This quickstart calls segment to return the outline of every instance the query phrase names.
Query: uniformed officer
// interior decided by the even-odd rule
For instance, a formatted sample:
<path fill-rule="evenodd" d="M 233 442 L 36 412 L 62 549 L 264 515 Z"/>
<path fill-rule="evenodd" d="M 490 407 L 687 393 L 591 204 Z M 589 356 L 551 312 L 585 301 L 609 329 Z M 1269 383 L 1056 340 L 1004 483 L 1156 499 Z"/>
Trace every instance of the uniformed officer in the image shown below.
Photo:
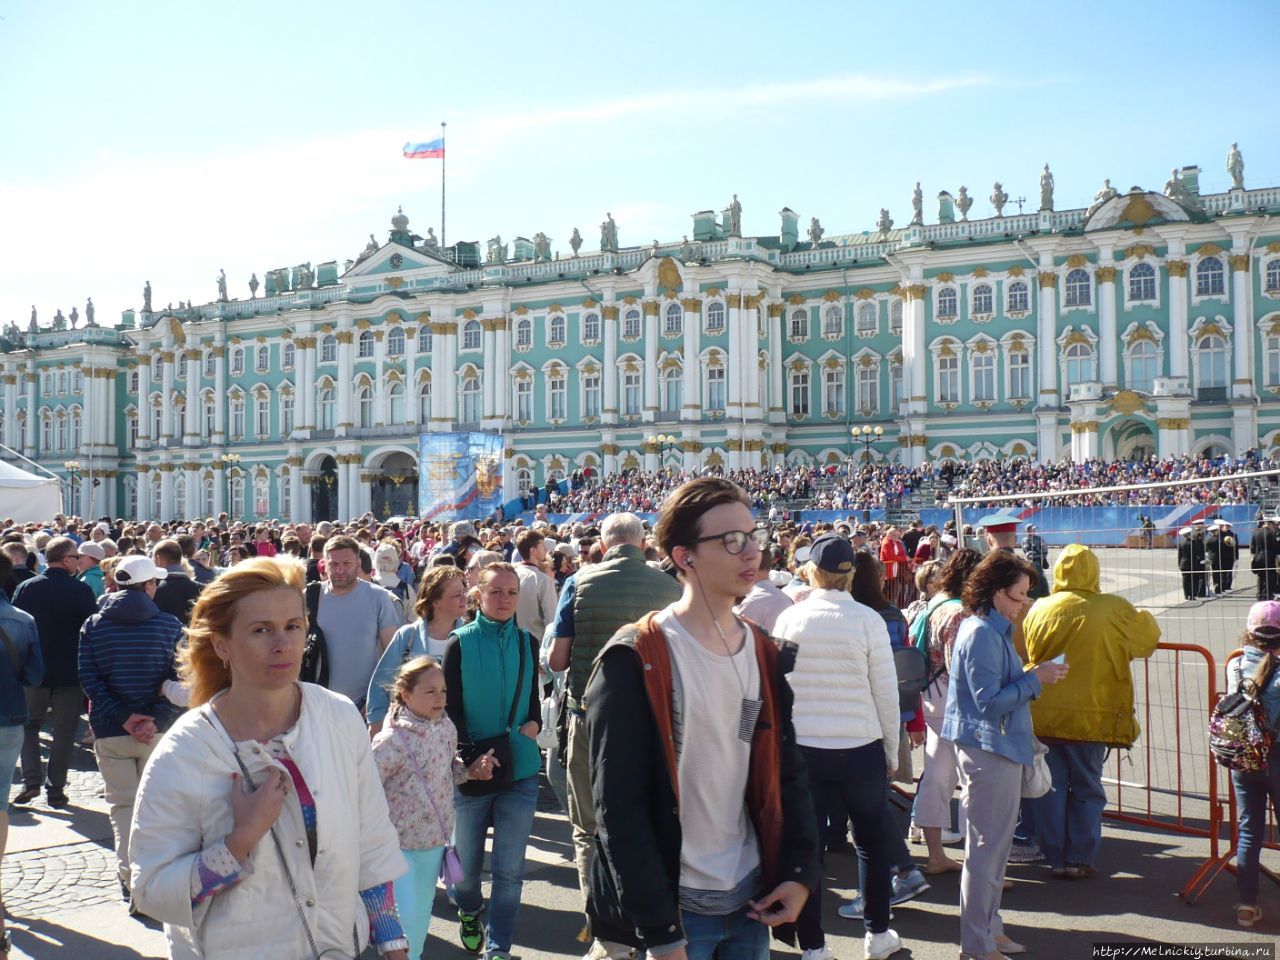
<path fill-rule="evenodd" d="M 1250 541 L 1251 567 L 1257 579 L 1257 600 L 1269 600 L 1273 599 L 1280 584 L 1280 575 L 1277 571 L 1277 560 L 1280 560 L 1280 533 L 1277 529 L 1277 523 L 1280 519 L 1273 515 L 1264 517 Z"/>
<path fill-rule="evenodd" d="M 1205 584 L 1204 566 L 1205 562 L 1205 552 L 1203 540 L 1197 536 L 1194 526 L 1187 526 L 1178 531 L 1182 538 L 1177 549 L 1178 566 L 1181 573 L 1184 599 L 1190 600 L 1202 596 Z"/>
<path fill-rule="evenodd" d="M 1229 522 L 1219 517 L 1213 523 L 1213 528 L 1206 540 L 1206 553 L 1214 595 L 1221 595 L 1232 590 L 1234 570 L 1239 551 L 1238 542 Z"/>
<path fill-rule="evenodd" d="M 979 520 L 979 526 L 984 529 L 987 550 L 1004 549 L 1018 554 L 1017 529 L 1021 521 L 1018 517 L 1005 513 L 991 514 Z M 1042 571 L 1037 582 L 1033 582 L 1027 595 L 1034 600 L 1048 596 L 1050 592 L 1049 585 L 1038 562 L 1033 564 Z M 1035 530 L 1033 525 L 1029 530 Z"/>

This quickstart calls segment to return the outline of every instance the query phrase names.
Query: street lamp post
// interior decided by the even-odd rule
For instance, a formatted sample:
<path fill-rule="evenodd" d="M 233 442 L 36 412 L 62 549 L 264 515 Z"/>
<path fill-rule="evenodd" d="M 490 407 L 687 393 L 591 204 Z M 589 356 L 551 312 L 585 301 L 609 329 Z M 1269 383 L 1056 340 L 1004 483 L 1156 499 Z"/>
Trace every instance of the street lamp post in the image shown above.
<path fill-rule="evenodd" d="M 233 495 L 235 474 L 238 470 L 238 465 L 242 459 L 241 455 L 233 453 L 223 454 L 223 463 L 226 470 L 227 490 L 227 513 L 230 518 L 234 520 L 234 500 Z"/>
<path fill-rule="evenodd" d="M 69 509 L 68 513 L 80 513 L 79 506 L 79 497 L 72 497 L 72 492 L 79 481 L 82 470 L 82 464 L 76 460 L 70 460 L 63 462 L 64 469 L 68 475 L 68 501 L 73 503 L 77 506 L 74 511 Z"/>
<path fill-rule="evenodd" d="M 679 441 L 677 436 L 666 434 L 648 436 L 648 444 L 657 449 L 659 456 L 659 470 L 663 469 L 665 454 L 668 450 L 674 449 Z"/>
<path fill-rule="evenodd" d="M 860 427 L 854 426 L 849 429 L 853 440 L 862 444 L 864 448 L 863 459 L 869 463 L 872 459 L 872 446 L 883 437 L 884 431 L 883 426 L 873 426 L 865 424 Z"/>

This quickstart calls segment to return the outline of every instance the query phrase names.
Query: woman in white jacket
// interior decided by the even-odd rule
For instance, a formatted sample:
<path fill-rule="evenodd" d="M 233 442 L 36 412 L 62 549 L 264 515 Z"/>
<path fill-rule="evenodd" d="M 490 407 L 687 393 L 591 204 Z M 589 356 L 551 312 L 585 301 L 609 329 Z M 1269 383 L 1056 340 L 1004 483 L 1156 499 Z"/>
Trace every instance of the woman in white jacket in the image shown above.
<path fill-rule="evenodd" d="M 306 633 L 302 565 L 291 560 L 258 558 L 241 563 L 205 588 L 192 614 L 188 637 L 180 653 L 180 671 L 190 690 L 192 709 L 169 730 L 147 765 L 136 800 L 130 853 L 133 900 L 138 910 L 165 923 L 172 958 L 211 960 L 309 960 L 359 956 L 371 938 L 385 958 L 407 960 L 407 951 L 390 884 L 406 870 L 361 716 L 348 699 L 297 680 Z"/>
<path fill-rule="evenodd" d="M 812 594 L 779 615 L 773 633 L 777 639 L 798 644 L 796 663 L 788 678 L 794 694 L 793 720 L 798 744 L 805 756 L 820 836 L 825 830 L 829 810 L 849 812 L 859 864 L 860 887 L 865 899 L 865 955 L 872 960 L 882 960 L 902 948 L 901 938 L 889 928 L 892 867 L 884 820 L 886 783 L 897 762 L 900 721 L 896 675 L 887 629 L 881 616 L 853 599 L 848 592 L 854 568 L 854 547 L 840 536 L 824 536 L 813 544 L 810 555 Z M 816 890 L 807 902 L 796 926 L 804 960 L 825 960 L 829 957 L 821 922 L 821 890 Z"/>

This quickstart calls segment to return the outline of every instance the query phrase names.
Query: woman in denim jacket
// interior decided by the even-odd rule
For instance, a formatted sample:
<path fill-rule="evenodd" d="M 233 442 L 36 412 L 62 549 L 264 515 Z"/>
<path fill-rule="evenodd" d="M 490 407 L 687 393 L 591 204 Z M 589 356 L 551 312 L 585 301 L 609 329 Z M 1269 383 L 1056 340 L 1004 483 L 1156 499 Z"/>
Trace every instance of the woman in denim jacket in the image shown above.
<path fill-rule="evenodd" d="M 1263 917 L 1258 905 L 1259 863 L 1262 843 L 1267 830 L 1267 799 L 1280 811 L 1280 748 L 1272 747 L 1267 769 L 1254 773 L 1231 771 L 1231 779 L 1239 812 L 1236 855 L 1237 863 L 1236 877 L 1239 903 L 1235 906 L 1237 923 L 1242 927 L 1251 927 Z M 1280 603 L 1260 600 L 1251 607 L 1247 620 L 1242 656 L 1231 663 L 1228 669 L 1228 692 L 1238 690 L 1242 679 L 1254 678 L 1265 658 L 1272 658 L 1269 677 L 1261 689 L 1260 701 L 1273 734 L 1280 738 L 1280 668 Z"/>
<path fill-rule="evenodd" d="M 963 590 L 964 607 L 970 614 L 960 627 L 953 654 L 945 715 L 940 736 L 955 743 L 960 770 L 963 806 L 967 815 L 966 856 L 961 883 L 961 957 L 994 960 L 1027 950 L 1004 935 L 999 911 L 1004 875 L 1020 803 L 1023 766 L 1033 763 L 1033 731 L 1028 702 L 1040 693 L 1043 684 L 1058 682 L 1067 672 L 1066 664 L 1044 663 L 1027 672 L 1012 643 L 1013 627 L 1029 610 L 1028 590 L 1039 574 L 1031 564 L 1009 551 L 995 550 L 974 569 Z"/>

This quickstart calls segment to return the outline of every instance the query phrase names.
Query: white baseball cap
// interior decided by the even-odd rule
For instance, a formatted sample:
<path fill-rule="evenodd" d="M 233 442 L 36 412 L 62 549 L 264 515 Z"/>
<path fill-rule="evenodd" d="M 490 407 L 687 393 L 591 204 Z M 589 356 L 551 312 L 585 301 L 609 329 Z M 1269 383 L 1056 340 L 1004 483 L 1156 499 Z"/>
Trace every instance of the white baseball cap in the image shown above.
<path fill-rule="evenodd" d="M 168 571 L 155 565 L 151 558 L 140 555 L 132 555 L 123 559 L 116 567 L 113 574 L 113 579 L 120 585 L 124 586 L 137 584 L 152 580 L 165 580 L 168 575 Z"/>

